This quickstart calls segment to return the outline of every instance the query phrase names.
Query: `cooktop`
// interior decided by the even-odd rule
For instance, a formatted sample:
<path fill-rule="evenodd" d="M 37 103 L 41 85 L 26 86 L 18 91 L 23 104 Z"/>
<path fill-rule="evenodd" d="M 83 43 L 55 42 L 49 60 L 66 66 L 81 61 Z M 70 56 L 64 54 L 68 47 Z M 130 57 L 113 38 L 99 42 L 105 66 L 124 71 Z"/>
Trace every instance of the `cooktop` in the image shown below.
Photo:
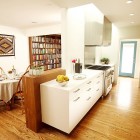
<path fill-rule="evenodd" d="M 87 69 L 100 70 L 106 70 L 110 68 L 111 68 L 111 66 L 107 66 L 97 65 L 87 65 L 89 66 L 85 65 L 86 70 Z"/>

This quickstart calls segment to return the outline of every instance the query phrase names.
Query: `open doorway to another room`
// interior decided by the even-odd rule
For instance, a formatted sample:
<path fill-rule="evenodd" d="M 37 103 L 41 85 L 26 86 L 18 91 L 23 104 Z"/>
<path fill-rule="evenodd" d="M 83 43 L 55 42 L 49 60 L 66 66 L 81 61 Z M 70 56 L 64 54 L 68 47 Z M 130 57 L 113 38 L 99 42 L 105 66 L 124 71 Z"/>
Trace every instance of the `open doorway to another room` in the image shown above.
<path fill-rule="evenodd" d="M 119 72 L 119 76 L 131 77 L 134 78 L 135 71 L 136 55 L 137 45 L 137 41 L 121 41 L 120 57 L 120 61 Z"/>

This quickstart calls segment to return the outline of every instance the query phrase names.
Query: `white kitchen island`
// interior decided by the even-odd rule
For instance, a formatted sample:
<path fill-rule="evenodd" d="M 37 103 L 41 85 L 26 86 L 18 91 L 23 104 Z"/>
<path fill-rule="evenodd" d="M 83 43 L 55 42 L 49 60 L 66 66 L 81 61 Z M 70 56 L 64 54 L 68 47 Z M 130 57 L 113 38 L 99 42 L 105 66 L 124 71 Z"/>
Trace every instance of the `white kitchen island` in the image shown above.
<path fill-rule="evenodd" d="M 102 95 L 102 91 L 103 73 L 102 71 L 92 70 L 84 70 L 82 74 L 86 75 L 86 78 L 81 80 L 75 80 L 73 79 L 73 75 L 68 75 L 70 79 L 68 83 L 65 87 L 62 87 L 54 80 L 47 82 L 43 83 L 40 85 L 41 95 L 41 102 L 42 122 L 43 122 L 58 129 L 67 133 L 70 133 L 79 122 L 97 101 Z"/>

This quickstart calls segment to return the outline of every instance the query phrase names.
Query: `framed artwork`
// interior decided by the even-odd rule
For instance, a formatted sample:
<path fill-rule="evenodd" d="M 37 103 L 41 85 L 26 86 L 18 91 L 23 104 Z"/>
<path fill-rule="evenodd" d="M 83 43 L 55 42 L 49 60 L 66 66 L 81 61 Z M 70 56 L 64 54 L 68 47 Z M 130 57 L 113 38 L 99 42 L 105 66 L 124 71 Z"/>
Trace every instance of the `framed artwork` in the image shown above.
<path fill-rule="evenodd" d="M 8 35 L 0 34 L 0 56 L 14 56 L 15 54 L 15 37 L 12 35 Z"/>

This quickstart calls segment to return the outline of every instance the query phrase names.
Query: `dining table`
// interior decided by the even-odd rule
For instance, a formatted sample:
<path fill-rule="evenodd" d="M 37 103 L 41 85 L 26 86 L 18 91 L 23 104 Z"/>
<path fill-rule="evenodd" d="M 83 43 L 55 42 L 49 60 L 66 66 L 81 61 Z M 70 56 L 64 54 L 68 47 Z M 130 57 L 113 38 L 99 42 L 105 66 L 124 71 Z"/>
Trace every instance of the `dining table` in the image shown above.
<path fill-rule="evenodd" d="M 12 79 L 4 79 L 6 80 L 1 80 L 0 83 L 0 100 L 2 100 L 6 103 L 9 103 L 7 102 L 11 101 L 12 98 L 14 93 L 16 93 L 18 82 L 20 80 Z"/>

